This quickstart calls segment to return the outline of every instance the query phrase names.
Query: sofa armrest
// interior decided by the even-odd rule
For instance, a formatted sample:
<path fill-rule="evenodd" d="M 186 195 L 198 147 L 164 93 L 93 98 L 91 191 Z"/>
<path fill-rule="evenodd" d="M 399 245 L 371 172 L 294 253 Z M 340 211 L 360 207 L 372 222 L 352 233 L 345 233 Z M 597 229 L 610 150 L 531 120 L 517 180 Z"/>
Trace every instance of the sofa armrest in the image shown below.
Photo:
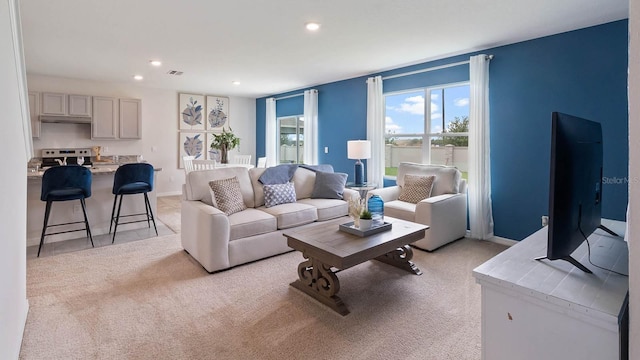
<path fill-rule="evenodd" d="M 359 192 L 355 190 L 351 189 L 345 188 L 343 194 L 343 199 L 348 202 L 351 199 L 355 199 L 360 197 Z"/>
<path fill-rule="evenodd" d="M 367 198 L 372 195 L 377 195 L 381 197 L 384 202 L 388 202 L 398 200 L 400 193 L 400 186 L 392 186 L 371 190 L 367 192 Z"/>
<path fill-rule="evenodd" d="M 432 250 L 442 245 L 459 238 L 465 236 L 467 225 L 467 198 L 466 194 L 457 193 L 459 194 L 445 194 L 428 198 L 421 201 L 416 205 L 415 222 L 428 225 L 430 226 L 427 244 L 420 246 L 428 250 Z"/>
<path fill-rule="evenodd" d="M 230 226 L 228 218 L 223 212 L 216 208 L 199 201 L 187 200 L 183 200 L 181 211 L 181 241 L 183 248 L 209 272 L 224 269 L 230 267 L 229 258 L 229 244 Z"/>

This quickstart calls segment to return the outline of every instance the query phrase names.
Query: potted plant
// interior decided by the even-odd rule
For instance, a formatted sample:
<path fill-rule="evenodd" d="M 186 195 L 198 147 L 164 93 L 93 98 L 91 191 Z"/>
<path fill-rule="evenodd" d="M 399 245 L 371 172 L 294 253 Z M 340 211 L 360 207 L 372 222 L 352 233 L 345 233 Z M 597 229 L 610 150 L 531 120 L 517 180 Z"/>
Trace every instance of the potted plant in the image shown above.
<path fill-rule="evenodd" d="M 240 145 L 240 139 L 233 133 L 231 128 L 227 132 L 223 127 L 222 133 L 218 134 L 213 133 L 213 140 L 211 143 L 211 148 L 220 150 L 220 162 L 224 164 L 228 163 L 228 151 L 234 149 Z"/>
<path fill-rule="evenodd" d="M 359 228 L 362 232 L 363 231 L 369 230 L 372 226 L 372 222 L 373 222 L 372 218 L 372 214 L 371 212 L 367 210 L 363 210 L 360 216 L 359 224 Z"/>

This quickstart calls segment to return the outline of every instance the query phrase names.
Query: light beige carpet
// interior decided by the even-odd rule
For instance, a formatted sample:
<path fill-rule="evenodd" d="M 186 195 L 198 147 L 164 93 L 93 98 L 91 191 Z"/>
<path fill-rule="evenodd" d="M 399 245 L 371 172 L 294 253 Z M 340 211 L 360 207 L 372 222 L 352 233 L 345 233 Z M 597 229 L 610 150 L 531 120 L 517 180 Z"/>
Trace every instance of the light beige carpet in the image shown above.
<path fill-rule="evenodd" d="M 20 359 L 404 359 L 480 359 L 480 289 L 470 274 L 473 268 L 500 252 L 505 247 L 492 243 L 463 239 L 432 253 L 416 250 L 414 260 L 425 274 L 417 276 L 379 262 L 370 261 L 339 273 L 341 288 L 339 294 L 352 312 L 344 318 L 288 285 L 296 276 L 297 265 L 304 259 L 297 251 L 210 275 L 182 250 L 178 234 L 31 260 L 27 264 L 27 293 L 30 306 Z"/>

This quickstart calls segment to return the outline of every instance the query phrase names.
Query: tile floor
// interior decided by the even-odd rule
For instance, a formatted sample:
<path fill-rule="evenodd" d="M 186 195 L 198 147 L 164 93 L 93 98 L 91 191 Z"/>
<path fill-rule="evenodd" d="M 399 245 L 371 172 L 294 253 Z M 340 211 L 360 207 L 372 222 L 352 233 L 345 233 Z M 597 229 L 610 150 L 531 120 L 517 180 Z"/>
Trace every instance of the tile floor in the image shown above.
<path fill-rule="evenodd" d="M 177 196 L 166 196 L 157 198 L 157 206 L 156 223 L 159 236 L 167 235 L 180 232 L 180 203 L 181 195 Z M 91 249 L 91 243 L 88 238 L 81 238 L 57 242 L 47 243 L 46 239 L 41 251 L 40 257 L 51 256 L 80 250 Z M 140 240 L 156 236 L 153 226 L 150 228 L 143 228 L 132 230 L 118 231 L 115 244 Z M 107 234 L 93 236 L 94 246 L 98 247 L 112 245 L 112 235 Z M 27 259 L 33 258 L 37 258 L 38 245 L 34 245 L 27 247 Z"/>

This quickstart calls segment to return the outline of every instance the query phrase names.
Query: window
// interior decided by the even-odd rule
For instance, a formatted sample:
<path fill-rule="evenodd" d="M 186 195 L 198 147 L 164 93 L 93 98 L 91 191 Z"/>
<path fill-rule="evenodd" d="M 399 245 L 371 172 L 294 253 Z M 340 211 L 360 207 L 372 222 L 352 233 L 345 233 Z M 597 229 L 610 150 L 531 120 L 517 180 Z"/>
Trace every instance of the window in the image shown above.
<path fill-rule="evenodd" d="M 294 163 L 303 163 L 304 149 L 304 120 L 302 115 L 297 115 L 297 116 L 278 117 L 278 136 L 279 140 L 278 153 L 279 164 Z"/>
<path fill-rule="evenodd" d="M 396 177 L 398 164 L 403 161 L 455 166 L 463 173 L 463 177 L 467 179 L 468 157 L 469 100 L 469 83 L 446 85 L 385 94 L 385 176 Z M 430 101 L 425 101 L 427 94 Z"/>

